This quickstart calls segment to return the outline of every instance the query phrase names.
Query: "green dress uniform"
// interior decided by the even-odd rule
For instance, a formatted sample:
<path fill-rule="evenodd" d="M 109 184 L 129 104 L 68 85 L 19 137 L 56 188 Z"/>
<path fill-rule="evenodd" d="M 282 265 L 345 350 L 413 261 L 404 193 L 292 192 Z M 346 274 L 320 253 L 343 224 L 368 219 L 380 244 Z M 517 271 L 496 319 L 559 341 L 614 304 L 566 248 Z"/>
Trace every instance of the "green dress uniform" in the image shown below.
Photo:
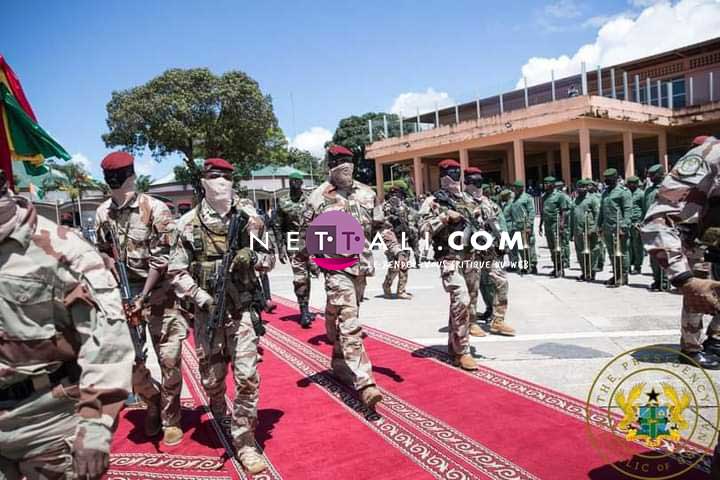
<path fill-rule="evenodd" d="M 598 240 L 597 229 L 597 221 L 600 205 L 598 200 L 592 193 L 580 193 L 574 201 L 574 208 L 570 220 L 570 229 L 572 233 L 577 257 L 581 267 L 582 275 L 581 279 L 588 280 L 593 279 L 597 269 Z M 583 251 L 587 248 L 589 251 L 589 266 L 583 257 Z"/>
<path fill-rule="evenodd" d="M 631 224 L 629 240 L 629 266 L 632 266 L 635 273 L 640 273 L 643 261 L 644 251 L 639 228 L 644 216 L 643 212 L 644 202 L 644 189 L 638 188 L 631 192 L 632 205 L 631 208 Z M 627 182 L 630 183 L 630 177 Z M 636 177 L 631 180 L 635 180 Z"/>
<path fill-rule="evenodd" d="M 515 233 L 525 230 L 528 243 L 525 247 L 529 253 L 528 258 L 531 269 L 536 269 L 537 263 L 537 255 L 534 228 L 534 221 L 536 213 L 533 197 L 524 191 L 508 203 L 506 216 L 507 226 L 511 236 Z M 511 261 L 516 260 L 520 260 L 519 255 L 519 249 L 513 248 L 511 255 Z M 520 182 L 516 182 L 515 186 L 520 188 L 524 185 Z"/>
<path fill-rule="evenodd" d="M 598 226 L 602 233 L 609 256 L 613 261 L 613 280 L 608 284 L 615 284 L 614 280 L 619 273 L 622 283 L 626 283 L 626 278 L 629 271 L 628 237 L 631 224 L 632 197 L 630 191 L 625 186 L 618 184 L 611 188 L 609 187 L 602 193 Z M 619 244 L 615 245 L 619 228 Z M 616 269 L 621 269 L 617 273 Z"/>
<path fill-rule="evenodd" d="M 604 241 L 601 235 L 598 235 L 593 250 L 593 257 L 595 261 L 594 267 L 594 271 L 599 272 L 604 271 L 605 249 Z M 600 208 L 601 200 L 601 193 L 597 192 L 588 193 L 588 195 L 592 197 L 598 207 L 598 213 Z"/>
<path fill-rule="evenodd" d="M 565 236 L 565 224 L 567 213 L 573 209 L 572 203 L 567 195 L 560 191 L 554 189 L 543 195 L 543 211 L 541 221 L 541 226 L 545 233 L 553 264 L 553 275 L 557 275 L 566 264 L 569 251 L 564 248 Z M 555 252 L 558 247 L 560 250 L 560 259 Z M 545 183 L 553 183 L 546 178 Z M 558 260 L 562 263 L 557 265 Z"/>

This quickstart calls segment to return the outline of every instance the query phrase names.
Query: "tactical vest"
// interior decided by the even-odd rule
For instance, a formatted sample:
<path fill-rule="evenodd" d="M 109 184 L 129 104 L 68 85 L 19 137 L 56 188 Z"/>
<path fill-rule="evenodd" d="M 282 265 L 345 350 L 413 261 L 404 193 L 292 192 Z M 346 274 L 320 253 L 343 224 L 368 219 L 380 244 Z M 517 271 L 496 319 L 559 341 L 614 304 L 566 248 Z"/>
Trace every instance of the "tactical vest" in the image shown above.
<path fill-rule="evenodd" d="M 457 231 L 463 232 L 463 238 L 468 238 L 468 224 L 465 220 L 459 222 L 448 224 L 435 235 L 432 240 L 434 252 L 434 258 L 441 259 L 448 255 L 460 257 L 472 251 L 472 246 L 465 242 L 463 250 L 457 250 L 449 245 L 449 238 L 451 234 Z M 476 208 L 474 202 L 470 203 L 463 201 L 463 199 L 453 198 L 456 203 L 471 210 Z M 456 239 L 455 243 L 458 243 Z"/>
<path fill-rule="evenodd" d="M 720 266 L 720 197 L 715 196 L 707 199 L 707 205 L 703 212 L 698 225 L 698 242 L 706 248 L 705 260 L 712 262 L 716 266 Z"/>

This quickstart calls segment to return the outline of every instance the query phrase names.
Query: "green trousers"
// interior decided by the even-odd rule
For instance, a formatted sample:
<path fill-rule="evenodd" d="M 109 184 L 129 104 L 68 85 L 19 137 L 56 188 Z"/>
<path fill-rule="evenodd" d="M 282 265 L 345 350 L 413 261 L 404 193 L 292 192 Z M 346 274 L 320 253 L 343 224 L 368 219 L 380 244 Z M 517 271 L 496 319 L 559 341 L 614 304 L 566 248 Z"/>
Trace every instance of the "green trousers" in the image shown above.
<path fill-rule="evenodd" d="M 598 264 L 599 262 L 597 256 L 603 252 L 598 248 L 599 240 L 597 234 L 588 234 L 588 248 L 590 252 L 590 261 L 588 266 L 584 260 L 582 253 L 585 248 L 585 238 L 583 232 L 576 232 L 573 239 L 577 258 L 581 267 L 582 275 L 587 278 L 598 271 Z"/>
<path fill-rule="evenodd" d="M 616 236 L 616 232 L 614 229 L 610 231 L 604 229 L 603 233 L 604 241 L 606 246 L 611 265 L 613 266 L 613 273 L 615 272 L 616 264 L 615 250 L 616 250 L 615 240 Z M 628 274 L 630 269 L 628 246 L 628 237 L 626 235 L 620 237 L 620 243 L 619 247 L 622 254 L 621 258 L 622 264 L 622 274 Z"/>
<path fill-rule="evenodd" d="M 644 252 L 643 244 L 641 239 L 639 230 L 634 226 L 630 229 L 629 248 L 629 265 L 639 270 L 641 267 L 643 262 Z"/>

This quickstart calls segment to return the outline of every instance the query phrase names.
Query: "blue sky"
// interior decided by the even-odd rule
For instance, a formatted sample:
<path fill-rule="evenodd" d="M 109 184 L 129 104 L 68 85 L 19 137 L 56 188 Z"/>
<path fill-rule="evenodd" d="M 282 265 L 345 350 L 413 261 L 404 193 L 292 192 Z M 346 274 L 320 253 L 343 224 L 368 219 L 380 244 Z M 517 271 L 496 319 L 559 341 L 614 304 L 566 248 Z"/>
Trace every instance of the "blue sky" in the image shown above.
<path fill-rule="evenodd" d="M 391 108 L 402 93 L 421 92 L 414 99 L 420 103 L 429 88 L 445 93 L 450 100 L 463 100 L 513 89 L 525 71 L 531 77 L 544 77 L 547 65 L 573 70 L 578 51 L 584 45 L 595 45 L 599 59 L 616 59 L 610 51 L 626 50 L 623 46 L 602 44 L 602 29 L 622 18 L 635 23 L 651 7 L 648 0 L 589 2 L 578 0 L 558 0 L 545 2 L 453 1 L 278 2 L 205 1 L 41 2 L 28 0 L 3 6 L 4 25 L 0 32 L 0 51 L 19 76 L 42 125 L 97 175 L 99 161 L 107 151 L 100 137 L 106 130 L 104 109 L 112 91 L 141 84 L 170 67 L 208 67 L 217 73 L 232 69 L 244 70 L 258 81 L 263 91 L 272 95 L 279 123 L 289 138 L 307 132 L 298 145 L 308 145 L 335 128 L 340 117 Z M 171 169 L 172 161 L 154 165 L 148 157 L 140 159 L 142 172 L 159 178 Z M 663 3 L 670 13 L 682 14 L 677 3 Z M 717 3 L 709 0 L 680 0 L 685 3 Z M 526 66 L 530 57 L 542 57 L 541 61 Z M 294 122 L 290 99 L 291 92 L 295 103 Z M 714 25 L 702 27 L 718 32 Z M 690 43 L 684 36 L 678 42 Z"/>

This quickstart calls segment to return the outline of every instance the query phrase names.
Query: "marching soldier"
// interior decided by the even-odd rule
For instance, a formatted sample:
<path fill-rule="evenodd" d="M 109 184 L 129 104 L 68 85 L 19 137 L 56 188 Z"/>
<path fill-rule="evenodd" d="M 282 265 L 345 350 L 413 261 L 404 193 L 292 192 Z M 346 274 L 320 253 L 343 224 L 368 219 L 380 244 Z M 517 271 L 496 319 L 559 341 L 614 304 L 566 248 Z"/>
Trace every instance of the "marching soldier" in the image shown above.
<path fill-rule="evenodd" d="M 163 442 L 167 445 L 176 445 L 182 441 L 180 396 L 182 387 L 181 360 L 182 343 L 188 334 L 185 319 L 177 311 L 176 300 L 171 287 L 165 276 L 174 235 L 175 224 L 171 213 L 165 203 L 146 194 L 135 192 L 134 158 L 126 152 L 115 152 L 106 156 L 101 163 L 105 180 L 111 190 L 111 197 L 99 206 L 96 213 L 96 234 L 99 250 L 105 254 L 113 255 L 112 235 L 117 239 L 120 260 L 126 262 L 131 293 L 135 296 L 133 310 L 141 313 L 149 328 L 151 340 L 159 361 L 162 379 L 159 393 L 153 382 L 149 371 L 141 361 L 137 360 L 133 374 L 133 390 L 146 402 L 145 433 L 150 438 L 163 431 Z"/>
<path fill-rule="evenodd" d="M 604 283 L 608 286 L 617 287 L 627 284 L 629 268 L 628 241 L 631 220 L 632 200 L 630 192 L 627 188 L 618 183 L 618 174 L 616 169 L 611 168 L 604 171 L 604 179 L 606 188 L 602 195 L 598 222 L 598 229 L 603 236 L 609 257 L 613 266 L 613 277 Z"/>
<path fill-rule="evenodd" d="M 705 369 L 720 369 L 720 284 L 720 196 L 716 186 L 719 180 L 720 158 L 720 143 L 715 137 L 707 137 L 702 144 L 693 148 L 677 162 L 669 174 L 660 184 L 655 201 L 649 205 L 642 229 L 642 238 L 647 252 L 666 273 L 671 284 L 677 288 L 683 296 L 681 324 L 681 363 L 696 364 Z M 707 328 L 707 339 L 702 343 L 703 314 L 714 315 Z M 660 169 L 654 168 L 653 176 L 659 175 Z"/>
<path fill-rule="evenodd" d="M 254 327 L 259 322 L 258 311 L 264 307 L 257 274 L 273 269 L 275 257 L 255 241 L 254 249 L 249 248 L 251 235 L 263 239 L 263 223 L 250 200 L 237 197 L 233 192 L 233 166 L 223 159 L 213 158 L 204 162 L 201 184 L 204 196 L 200 203 L 178 220 L 178 238 L 172 251 L 169 270 L 175 291 L 179 298 L 191 300 L 194 304 L 196 346 L 203 386 L 208 395 L 212 416 L 219 421 L 228 414 L 225 399 L 228 360 L 231 366 L 236 390 L 232 414 L 231 435 L 238 459 L 249 473 L 256 474 L 268 468 L 266 462 L 256 448 L 254 433 L 257 422 L 257 405 L 260 379 L 257 371 L 258 353 L 258 337 Z M 208 324 L 215 305 L 215 287 L 220 264 L 229 247 L 228 238 L 230 224 L 237 214 L 245 225 L 240 236 L 242 247 L 235 255 L 227 280 L 225 316 L 208 336 Z"/>
<path fill-rule="evenodd" d="M 410 257 L 410 250 L 408 250 L 408 239 L 412 236 L 411 231 L 412 212 L 405 202 L 405 192 L 400 186 L 395 185 L 388 188 L 388 196 L 383 205 L 383 211 L 386 227 L 383 233 L 383 238 L 387 248 L 386 253 L 388 267 L 383 284 L 383 291 L 385 298 L 392 298 L 392 286 L 396 277 L 398 278 L 396 298 L 408 300 L 413 298 L 406 290 Z"/>
<path fill-rule="evenodd" d="M 524 184 L 521 180 L 517 180 L 513 185 L 514 197 L 509 204 L 509 209 L 506 218 L 511 236 L 516 232 L 524 232 L 529 244 L 524 246 L 525 252 L 529 252 L 530 273 L 537 274 L 537 254 L 534 230 L 534 222 L 536 213 L 533 197 L 526 193 Z M 518 260 L 517 255 L 517 249 L 513 249 L 512 259 Z"/>
<path fill-rule="evenodd" d="M 652 184 L 646 188 L 644 192 L 643 209 L 643 218 L 646 216 L 650 206 L 654 203 L 660 187 L 665 176 L 665 171 L 662 165 L 657 164 L 650 167 L 647 172 Z M 651 291 L 665 291 L 669 289 L 669 283 L 667 277 L 660 266 L 652 255 L 650 257 L 650 263 L 653 275 L 653 282 L 648 289 Z"/>
<path fill-rule="evenodd" d="M 636 176 L 631 176 L 627 178 L 626 184 L 631 194 L 632 205 L 630 217 L 631 225 L 628 245 L 629 253 L 629 266 L 634 274 L 641 274 L 644 251 L 639 229 L 640 224 L 643 219 L 644 190 L 639 187 L 640 179 Z"/>
<path fill-rule="evenodd" d="M 578 280 L 591 282 L 595 279 L 597 263 L 596 255 L 598 238 L 596 222 L 599 214 L 599 202 L 597 198 L 587 192 L 591 181 L 585 179 L 577 180 L 577 195 L 574 201 L 574 208 L 570 220 L 570 229 L 572 233 L 577 257 L 581 267 L 581 275 Z"/>
<path fill-rule="evenodd" d="M 573 208 L 568 196 L 556 188 L 556 178 L 549 176 L 544 179 L 543 211 L 541 219 L 540 230 L 541 235 L 545 233 L 553 264 L 553 269 L 549 276 L 554 277 L 562 276 L 567 260 L 564 246 L 565 230 L 565 224 L 568 213 Z"/>
<path fill-rule="evenodd" d="M 477 364 L 469 351 L 469 335 L 485 336 L 484 332 L 470 317 L 470 297 L 467 279 L 466 265 L 474 259 L 469 245 L 460 252 L 450 247 L 449 238 L 452 233 L 464 230 L 466 222 L 471 221 L 458 211 L 458 208 L 474 211 L 476 207 L 472 198 L 461 190 L 461 168 L 459 163 L 451 158 L 439 162 L 441 191 L 427 197 L 420 210 L 421 219 L 421 234 L 428 233 L 432 240 L 435 254 L 435 260 L 439 262 L 443 287 L 450 297 L 448 350 L 454 365 L 466 370 L 477 370 Z"/>
<path fill-rule="evenodd" d="M 470 298 L 469 309 L 471 328 L 477 327 L 475 323 L 477 319 L 476 310 L 478 291 L 483 292 L 483 298 L 486 304 L 486 309 L 491 311 L 492 320 L 489 332 L 500 335 L 515 336 L 515 330 L 505 323 L 505 319 L 508 303 L 508 281 L 501 265 L 501 258 L 498 254 L 499 239 L 504 227 L 500 224 L 504 223 L 502 211 L 498 205 L 482 193 L 483 178 L 481 170 L 475 167 L 470 167 L 465 170 L 464 178 L 465 190 L 476 203 L 476 217 L 482 228 L 494 237 L 495 245 L 486 251 L 474 251 L 473 262 L 480 265 L 471 265 L 466 271 L 466 280 Z"/>
<path fill-rule="evenodd" d="M 363 404 L 372 410 L 382 397 L 372 375 L 372 366 L 362 341 L 362 326 L 359 320 L 359 306 L 367 276 L 374 275 L 374 264 L 370 245 L 373 229 L 382 221 L 380 207 L 376 208 L 376 193 L 369 187 L 353 179 L 353 153 L 343 146 L 331 146 L 325 154 L 330 177 L 309 195 L 303 221 L 303 228 L 307 227 L 313 219 L 324 212 L 343 211 L 351 214 L 363 227 L 365 234 L 365 247 L 356 264 L 341 270 L 325 270 L 324 275 L 327 300 L 325 311 L 327 337 L 333 343 L 332 370 L 342 381 L 356 389 Z"/>
<path fill-rule="evenodd" d="M 77 234 L 38 215 L 30 202 L 10 193 L 4 173 L 0 171 L 0 288 L 4 298 L 0 305 L 0 329 L 3 339 L 0 343 L 0 478 L 37 480 L 84 479 L 99 479 L 108 467 L 110 445 L 116 419 L 130 390 L 133 350 L 123 313 L 116 281 L 97 252 Z"/>
<path fill-rule="evenodd" d="M 300 310 L 300 325 L 308 329 L 315 316 L 309 309 L 309 302 L 311 286 L 311 262 L 304 247 L 304 239 L 299 236 L 303 213 L 305 209 L 308 195 L 303 192 L 303 177 L 299 172 L 294 172 L 289 175 L 289 182 L 290 190 L 288 195 L 283 196 L 279 199 L 273 222 L 274 233 L 278 249 L 278 260 L 285 265 L 289 259 L 293 274 L 293 282 L 294 290 Z M 296 250 L 288 253 L 288 239 L 291 233 L 298 237 L 293 246 Z"/>

